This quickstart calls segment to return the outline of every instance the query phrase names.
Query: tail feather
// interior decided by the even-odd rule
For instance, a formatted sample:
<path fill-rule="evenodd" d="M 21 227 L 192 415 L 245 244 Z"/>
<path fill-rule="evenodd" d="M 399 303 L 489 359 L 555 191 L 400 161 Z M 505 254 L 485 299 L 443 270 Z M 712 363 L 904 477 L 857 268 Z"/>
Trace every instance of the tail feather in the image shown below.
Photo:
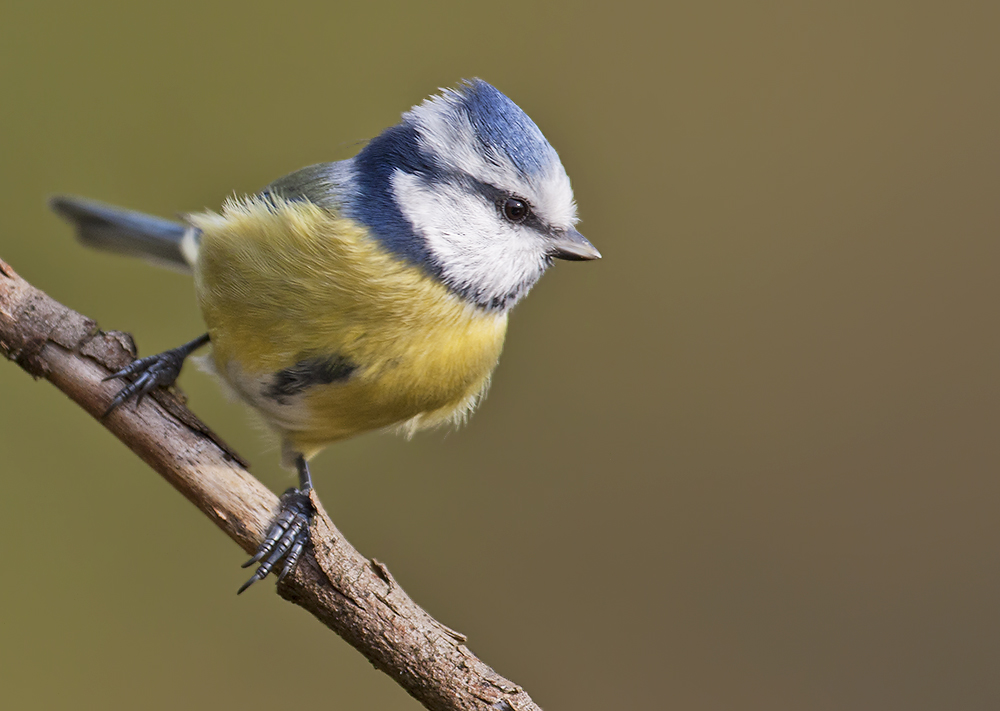
<path fill-rule="evenodd" d="M 192 251 L 190 247 L 194 237 L 194 228 L 180 223 L 74 196 L 55 196 L 50 201 L 51 208 L 75 226 L 78 239 L 86 246 L 109 252 L 142 257 L 159 265 L 190 272 Z"/>

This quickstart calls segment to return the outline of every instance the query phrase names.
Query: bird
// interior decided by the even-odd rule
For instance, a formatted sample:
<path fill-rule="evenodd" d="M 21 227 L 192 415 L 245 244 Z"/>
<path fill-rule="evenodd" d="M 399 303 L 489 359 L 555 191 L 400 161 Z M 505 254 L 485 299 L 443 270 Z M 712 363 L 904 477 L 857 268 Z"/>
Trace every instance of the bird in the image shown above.
<path fill-rule="evenodd" d="M 204 211 L 169 220 L 75 196 L 55 196 L 49 204 L 75 227 L 77 238 L 88 247 L 132 256 L 191 273 L 207 333 L 173 349 L 136 360 L 107 378 L 124 382 L 105 413 L 176 381 L 187 356 L 210 343 L 208 366 L 229 390 L 255 410 L 280 439 L 282 464 L 297 471 L 299 484 L 283 494 L 278 512 L 255 553 L 243 567 L 258 566 L 238 593 L 275 571 L 279 581 L 292 572 L 309 540 L 309 524 L 316 511 L 309 498 L 313 485 L 309 462 L 324 446 L 368 431 L 392 429 L 408 434 L 435 426 L 462 423 L 483 399 L 504 343 L 509 314 L 555 260 L 583 261 L 601 259 L 601 253 L 577 230 L 577 210 L 569 177 L 558 155 L 536 124 L 508 96 L 478 77 L 444 89 L 403 113 L 399 123 L 382 131 L 350 159 L 312 165 L 274 181 L 255 194 L 229 198 L 218 212 Z"/>

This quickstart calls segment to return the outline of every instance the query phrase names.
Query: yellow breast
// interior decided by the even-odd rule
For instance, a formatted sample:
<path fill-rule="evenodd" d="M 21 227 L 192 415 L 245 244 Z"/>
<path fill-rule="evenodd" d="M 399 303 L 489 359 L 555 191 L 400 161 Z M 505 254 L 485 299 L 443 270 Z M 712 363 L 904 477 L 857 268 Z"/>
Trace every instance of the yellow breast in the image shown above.
<path fill-rule="evenodd" d="M 463 301 L 423 271 L 386 252 L 362 225 L 307 202 L 286 202 L 270 199 L 227 203 L 221 216 L 210 212 L 190 218 L 202 232 L 195 272 L 198 298 L 210 333 L 216 370 L 242 398 L 258 409 L 267 421 L 284 436 L 286 447 L 310 456 L 327 443 L 366 431 L 402 423 L 410 431 L 465 417 L 485 391 L 503 345 L 507 315 L 486 312 Z M 284 397 L 275 386 L 275 375 L 304 362 L 334 362 L 344 366 L 325 380 Z"/>

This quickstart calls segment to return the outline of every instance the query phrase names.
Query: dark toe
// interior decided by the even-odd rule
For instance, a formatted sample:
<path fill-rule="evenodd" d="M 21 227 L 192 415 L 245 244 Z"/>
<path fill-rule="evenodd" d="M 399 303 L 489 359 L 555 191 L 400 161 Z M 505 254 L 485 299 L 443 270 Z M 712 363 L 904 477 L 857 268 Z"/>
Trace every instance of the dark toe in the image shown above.
<path fill-rule="evenodd" d="M 281 498 L 281 507 L 267 534 L 255 553 L 242 567 L 248 567 L 260 562 L 259 566 L 251 578 L 238 589 L 238 595 L 256 582 L 265 578 L 284 557 L 285 562 L 279 575 L 280 581 L 293 571 L 309 538 L 309 524 L 315 512 L 308 493 L 290 488 Z"/>

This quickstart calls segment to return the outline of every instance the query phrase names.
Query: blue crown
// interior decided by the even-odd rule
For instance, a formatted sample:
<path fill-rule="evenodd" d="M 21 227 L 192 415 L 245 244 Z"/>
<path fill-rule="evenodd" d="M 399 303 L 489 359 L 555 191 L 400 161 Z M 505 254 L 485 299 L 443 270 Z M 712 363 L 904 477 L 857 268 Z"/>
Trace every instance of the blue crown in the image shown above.
<path fill-rule="evenodd" d="M 519 171 L 527 175 L 538 174 L 558 159 L 557 154 L 534 122 L 512 101 L 489 83 L 477 78 L 469 81 L 456 92 L 460 98 L 459 104 L 468 115 L 477 137 L 486 149 L 506 156 Z"/>

